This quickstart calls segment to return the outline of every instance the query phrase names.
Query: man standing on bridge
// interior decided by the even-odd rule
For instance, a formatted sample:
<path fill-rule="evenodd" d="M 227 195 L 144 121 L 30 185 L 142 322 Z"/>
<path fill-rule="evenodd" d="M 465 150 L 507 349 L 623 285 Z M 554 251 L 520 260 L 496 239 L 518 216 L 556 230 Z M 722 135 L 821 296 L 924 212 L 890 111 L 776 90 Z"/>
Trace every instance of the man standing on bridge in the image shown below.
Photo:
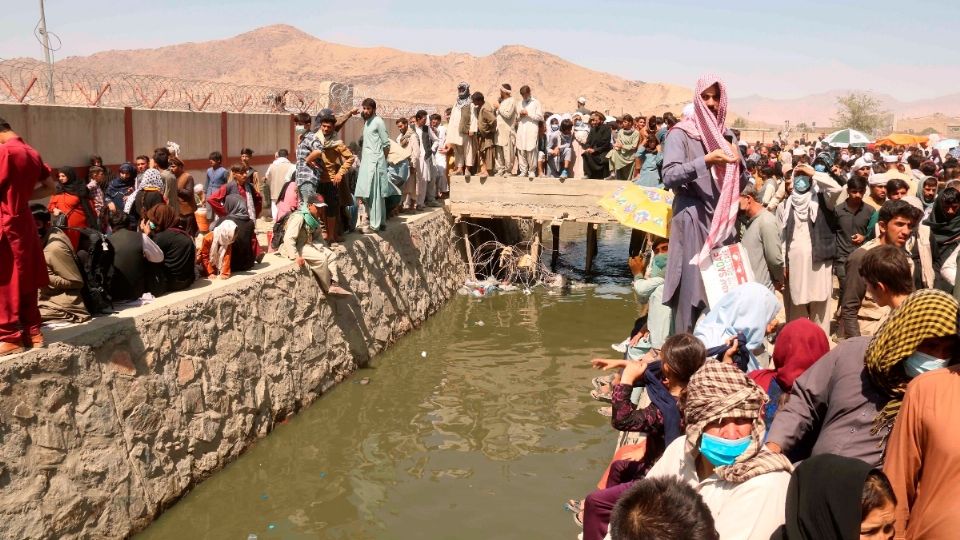
<path fill-rule="evenodd" d="M 675 310 L 675 332 L 691 332 L 699 316 L 707 306 L 707 299 L 698 262 L 709 257 L 709 250 L 733 242 L 735 238 L 739 194 L 752 178 L 746 171 L 746 164 L 738 151 L 736 138 L 725 125 L 727 90 L 724 83 L 717 76 L 704 76 L 698 81 L 694 96 L 694 112 L 668 132 L 665 142 L 662 172 L 664 185 L 674 193 L 668 265 L 664 287 L 664 303 Z"/>
<path fill-rule="evenodd" d="M 21 352 L 25 346 L 43 346 L 43 337 L 40 330 L 41 318 L 38 306 L 38 290 L 48 284 L 48 276 L 38 230 L 29 207 L 29 200 L 37 183 L 46 179 L 52 173 L 36 150 L 25 143 L 4 119 L 0 118 L 0 356 Z"/>
<path fill-rule="evenodd" d="M 507 83 L 502 83 L 500 90 L 500 102 L 495 107 L 497 115 L 497 128 L 495 140 L 495 153 L 496 173 L 500 176 L 506 176 L 513 173 L 515 158 L 515 145 L 516 133 L 514 128 L 517 118 L 517 105 L 515 100 L 512 96 L 512 87 Z"/>
<path fill-rule="evenodd" d="M 533 177 L 537 175 L 538 152 L 539 124 L 544 120 L 542 107 L 539 101 L 532 97 L 530 87 L 525 85 L 520 88 L 520 94 L 523 99 L 519 106 L 519 121 L 516 136 L 516 144 L 519 162 L 519 175 Z"/>
<path fill-rule="evenodd" d="M 390 139 L 384 122 L 376 113 L 377 104 L 372 98 L 365 98 L 362 103 L 362 117 L 364 121 L 362 157 L 359 168 L 356 187 L 354 195 L 361 200 L 366 209 L 367 223 L 360 231 L 367 234 L 384 229 L 387 217 L 385 198 L 389 196 L 401 194 L 389 179 L 387 168 L 387 157 L 390 147 Z"/>

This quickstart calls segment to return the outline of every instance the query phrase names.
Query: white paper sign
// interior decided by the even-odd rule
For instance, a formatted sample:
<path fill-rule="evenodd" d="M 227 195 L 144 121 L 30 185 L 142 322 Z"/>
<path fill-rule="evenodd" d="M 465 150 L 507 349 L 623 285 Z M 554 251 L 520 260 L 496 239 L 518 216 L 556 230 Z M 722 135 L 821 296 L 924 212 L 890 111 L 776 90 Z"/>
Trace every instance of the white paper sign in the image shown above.
<path fill-rule="evenodd" d="M 713 249 L 710 254 L 710 260 L 702 264 L 700 269 L 709 306 L 715 306 L 722 296 L 738 285 L 747 282 L 755 281 L 747 251 L 740 243 Z"/>

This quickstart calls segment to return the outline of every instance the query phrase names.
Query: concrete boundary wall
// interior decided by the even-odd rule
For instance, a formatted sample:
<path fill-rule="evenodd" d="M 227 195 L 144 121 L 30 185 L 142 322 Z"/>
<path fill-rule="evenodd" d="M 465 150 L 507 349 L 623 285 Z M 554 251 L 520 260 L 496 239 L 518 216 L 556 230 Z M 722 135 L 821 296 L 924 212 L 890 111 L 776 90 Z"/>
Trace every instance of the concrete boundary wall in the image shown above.
<path fill-rule="evenodd" d="M 100 155 L 114 174 L 121 163 L 131 161 L 138 155 L 152 155 L 154 149 L 172 141 L 180 145 L 187 170 L 198 180 L 203 181 L 210 151 L 221 151 L 225 167 L 239 161 L 240 148 L 249 147 L 256 152 L 252 163 L 264 172 L 278 148 L 292 149 L 295 141 L 293 117 L 289 114 L 202 112 L 14 104 L 0 103 L 0 116 L 8 121 L 14 130 L 41 153 L 44 160 L 53 167 L 73 166 L 85 177 L 91 154 Z"/>
<path fill-rule="evenodd" d="M 172 141 L 180 144 L 186 168 L 198 182 L 204 182 L 210 152 L 219 150 L 224 157 L 223 164 L 227 167 L 238 161 L 241 148 L 252 148 L 255 154 L 251 164 L 263 174 L 278 149 L 286 147 L 294 157 L 296 141 L 293 116 L 289 114 L 207 112 L 21 104 L 0 103 L 0 118 L 6 119 L 15 131 L 37 150 L 51 167 L 72 166 L 85 179 L 91 155 L 100 155 L 113 174 L 124 161 L 133 161 L 137 155 L 152 155 L 154 149 Z M 358 116 L 350 119 L 340 136 L 348 144 L 359 140 L 364 123 Z M 398 134 L 394 119 L 384 118 L 392 138 Z"/>
<path fill-rule="evenodd" d="M 124 538 L 142 529 L 195 485 L 230 462 L 283 419 L 298 412 L 442 306 L 464 282 L 464 264 L 449 215 L 439 210 L 400 222 L 391 222 L 383 234 L 353 238 L 338 249 L 343 285 L 355 294 L 355 298 L 327 300 L 308 271 L 271 254 L 265 266 L 214 284 L 160 298 L 156 302 L 74 327 L 45 332 L 50 346 L 0 361 L 0 538 Z"/>

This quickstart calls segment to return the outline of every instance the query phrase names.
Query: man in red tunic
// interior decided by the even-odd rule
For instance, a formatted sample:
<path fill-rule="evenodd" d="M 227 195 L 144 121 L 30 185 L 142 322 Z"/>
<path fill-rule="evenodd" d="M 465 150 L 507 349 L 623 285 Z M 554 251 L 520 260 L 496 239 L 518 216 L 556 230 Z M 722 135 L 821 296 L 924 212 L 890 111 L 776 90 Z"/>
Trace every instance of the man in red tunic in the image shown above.
<path fill-rule="evenodd" d="M 0 117 L 0 356 L 23 351 L 25 347 L 43 346 L 43 337 L 40 331 L 41 318 L 38 307 L 38 290 L 49 283 L 39 234 L 29 207 L 29 200 L 37 183 L 44 181 L 52 172 L 42 160 L 38 152 L 23 141 L 4 119 Z"/>

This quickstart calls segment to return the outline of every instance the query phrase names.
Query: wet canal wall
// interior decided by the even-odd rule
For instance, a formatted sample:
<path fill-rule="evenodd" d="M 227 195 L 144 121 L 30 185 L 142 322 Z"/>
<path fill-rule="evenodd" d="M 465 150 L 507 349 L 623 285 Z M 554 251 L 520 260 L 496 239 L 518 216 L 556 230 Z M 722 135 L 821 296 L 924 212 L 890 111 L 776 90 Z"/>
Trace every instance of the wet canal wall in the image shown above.
<path fill-rule="evenodd" d="M 383 235 L 355 237 L 338 250 L 342 284 L 356 296 L 345 300 L 327 300 L 312 277 L 289 261 L 268 254 L 264 268 L 177 294 L 84 325 L 45 332 L 49 346 L 0 361 L 0 538 L 123 538 L 143 528 L 192 487 L 234 459 L 284 419 L 299 411 L 437 310 L 463 284 L 465 268 L 450 216 L 439 210 L 390 227 Z"/>

